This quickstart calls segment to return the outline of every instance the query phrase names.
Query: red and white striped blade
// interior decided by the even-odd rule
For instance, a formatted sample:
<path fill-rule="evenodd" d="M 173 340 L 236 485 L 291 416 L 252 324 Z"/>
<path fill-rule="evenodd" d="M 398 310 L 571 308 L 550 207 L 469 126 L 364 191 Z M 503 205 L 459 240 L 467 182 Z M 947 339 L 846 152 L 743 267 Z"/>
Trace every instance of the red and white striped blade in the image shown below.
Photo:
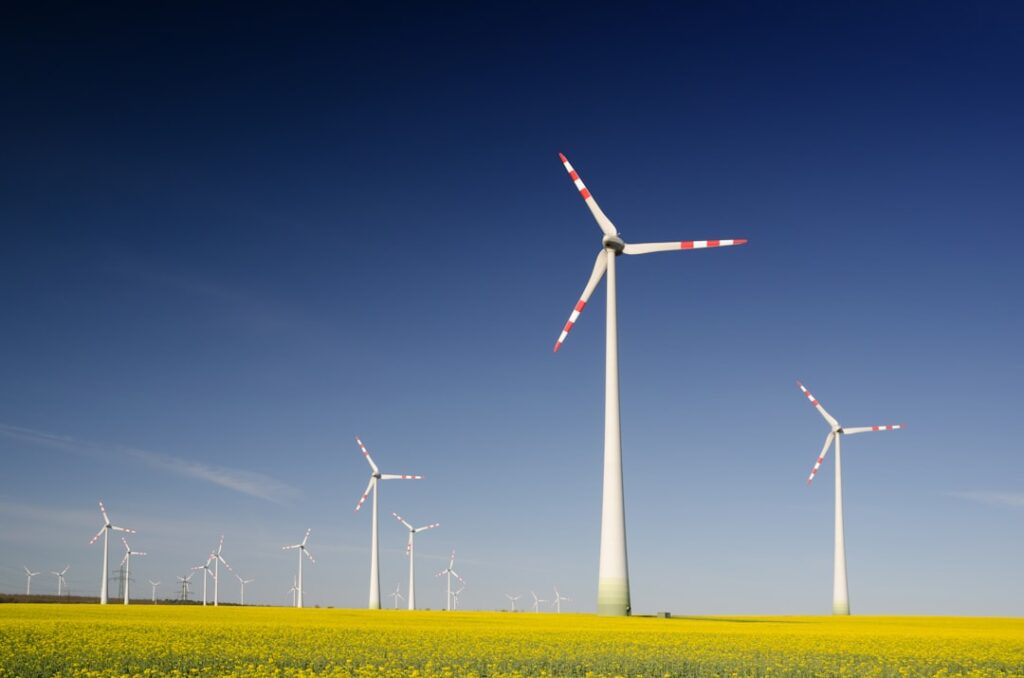
<path fill-rule="evenodd" d="M 602 231 L 607 235 L 616 236 L 618 232 L 614 225 L 603 212 L 589 191 L 584 184 L 576 171 L 569 162 L 564 154 L 560 153 L 558 154 L 565 168 L 598 224 Z"/>
<path fill-rule="evenodd" d="M 688 250 L 723 247 L 747 244 L 747 239 L 726 239 L 722 240 L 705 240 L 650 243 L 626 244 L 623 250 L 624 254 L 632 255 L 666 251 Z"/>
<path fill-rule="evenodd" d="M 813 467 L 807 480 L 807 484 L 810 485 L 822 464 L 825 457 L 836 435 L 834 432 L 830 432 L 827 436 L 822 450 Z"/>
<path fill-rule="evenodd" d="M 137 532 L 133 529 L 127 528 L 111 525 L 111 529 L 116 531 L 134 534 Z"/>
<path fill-rule="evenodd" d="M 420 532 L 439 527 L 441 523 L 435 523 L 429 525 L 413 529 L 414 532 Z"/>
<path fill-rule="evenodd" d="M 554 347 L 554 352 L 557 352 L 566 339 L 568 334 L 572 329 L 577 320 L 597 285 L 600 281 L 607 269 L 607 251 L 603 248 L 598 254 L 589 280 L 579 300 L 575 306 Z"/>
<path fill-rule="evenodd" d="M 358 436 L 355 439 L 361 450 L 364 456 L 368 462 L 372 469 L 374 473 L 379 473 L 379 469 L 374 462 L 367 449 Z"/>
<path fill-rule="evenodd" d="M 370 480 L 366 489 L 355 507 L 354 511 L 359 511 L 361 507 L 366 500 L 370 492 L 373 487 L 376 478 L 371 476 Z"/>
<path fill-rule="evenodd" d="M 451 553 L 450 562 L 450 563 L 448 567 L 449 570 L 453 568 L 454 564 L 455 556 L 455 550 L 453 549 Z"/>
<path fill-rule="evenodd" d="M 828 423 L 834 428 L 839 428 L 839 424 L 823 407 L 820 403 L 799 380 L 796 383 L 800 389 L 810 402 L 819 412 Z"/>
<path fill-rule="evenodd" d="M 99 507 L 103 516 L 105 525 L 109 525 L 110 521 L 105 509 L 105 507 L 102 501 L 99 501 Z"/>
<path fill-rule="evenodd" d="M 414 530 L 413 526 L 406 521 L 399 515 L 393 511 L 393 516 L 406 527 L 411 531 Z"/>
<path fill-rule="evenodd" d="M 93 538 L 89 541 L 89 545 L 90 545 L 96 542 L 103 534 L 106 528 L 105 526 L 99 530 Z"/>
<path fill-rule="evenodd" d="M 315 558 L 313 557 L 308 549 L 304 547 L 304 548 L 301 549 L 304 554 L 308 557 L 311 562 L 315 564 Z"/>
<path fill-rule="evenodd" d="M 423 475 L 415 475 L 393 474 L 382 474 L 380 477 L 381 480 L 402 479 L 405 480 L 416 480 L 423 479 Z"/>
<path fill-rule="evenodd" d="M 304 547 L 308 540 L 309 536 L 311 532 L 311 528 L 307 528 L 307 530 L 301 543 Z"/>
<path fill-rule="evenodd" d="M 885 425 L 865 427 L 843 428 L 843 434 L 853 434 L 867 432 L 900 430 L 906 426 L 902 424 L 898 424 L 896 425 Z"/>

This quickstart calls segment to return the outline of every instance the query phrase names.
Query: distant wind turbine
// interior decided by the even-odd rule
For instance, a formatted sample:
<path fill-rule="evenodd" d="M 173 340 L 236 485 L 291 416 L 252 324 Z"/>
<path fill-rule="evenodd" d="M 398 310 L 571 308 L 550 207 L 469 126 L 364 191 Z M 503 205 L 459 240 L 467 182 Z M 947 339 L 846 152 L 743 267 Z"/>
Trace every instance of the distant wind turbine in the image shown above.
<path fill-rule="evenodd" d="M 511 601 L 512 607 L 512 612 L 517 612 L 516 606 L 516 602 L 521 596 L 518 594 L 514 595 L 506 593 L 505 596 L 507 598 Z"/>
<path fill-rule="evenodd" d="M 378 519 L 377 515 L 378 503 L 377 491 L 378 481 L 395 479 L 410 480 L 418 480 L 424 477 L 420 475 L 388 474 L 382 474 L 358 435 L 355 439 L 372 470 L 371 476 L 367 487 L 354 510 L 358 512 L 370 493 L 373 492 L 372 513 L 371 563 L 368 609 L 380 609 L 380 595 L 378 553 Z"/>
<path fill-rule="evenodd" d="M 797 380 L 797 385 L 810 402 L 815 407 L 831 428 L 821 452 L 814 465 L 806 483 L 810 485 L 819 469 L 833 441 L 835 445 L 835 516 L 834 555 L 833 615 L 850 615 L 846 566 L 843 515 L 840 441 L 842 436 L 866 432 L 898 430 L 904 428 L 903 424 L 849 428 L 844 428 L 827 412 L 816 398 Z"/>
<path fill-rule="evenodd" d="M 554 588 L 555 598 L 553 602 L 557 613 L 561 613 L 561 609 L 560 605 L 561 601 L 571 602 L 571 598 L 565 596 L 561 596 L 556 585 Z"/>
<path fill-rule="evenodd" d="M 401 595 L 400 590 L 400 582 L 396 587 L 395 591 L 388 595 L 394 599 L 394 609 L 398 610 L 398 603 L 399 599 L 405 600 L 405 597 Z"/>
<path fill-rule="evenodd" d="M 298 579 L 297 577 L 296 607 L 303 608 L 303 555 L 305 555 L 311 562 L 315 564 L 315 560 L 306 546 L 311 530 L 311 528 L 307 530 L 303 539 L 300 543 L 282 547 L 282 550 L 290 550 L 297 549 L 299 554 L 298 557 Z"/>
<path fill-rule="evenodd" d="M 130 564 L 131 556 L 146 556 L 146 552 L 136 552 L 132 551 L 124 537 L 121 538 L 125 548 L 125 554 L 122 561 L 124 568 L 124 605 L 129 605 L 130 571 Z"/>
<path fill-rule="evenodd" d="M 31 581 L 33 577 L 41 573 L 39 572 L 32 572 L 27 566 L 23 566 L 24 571 L 25 570 L 27 578 L 27 584 L 26 595 L 31 595 Z"/>
<path fill-rule="evenodd" d="M 533 608 L 535 613 L 539 613 L 540 605 L 541 603 L 548 602 L 547 600 L 539 598 L 536 593 L 531 590 L 531 594 L 534 599 Z"/>
<path fill-rule="evenodd" d="M 213 562 L 215 558 L 213 553 L 211 553 L 204 564 L 195 566 L 191 568 L 194 571 L 203 570 L 203 606 L 207 606 L 207 583 L 208 577 L 212 577 L 217 578 L 210 566 L 211 562 Z"/>
<path fill-rule="evenodd" d="M 103 568 L 101 581 L 100 600 L 100 604 L 108 604 L 108 581 L 109 575 L 108 571 L 109 549 L 109 531 L 113 530 L 126 533 L 134 534 L 135 530 L 112 525 L 102 501 L 99 501 L 99 507 L 105 524 L 89 543 L 90 545 L 96 542 L 101 535 L 103 536 Z"/>
<path fill-rule="evenodd" d="M 460 583 L 465 584 L 465 582 L 459 574 L 454 570 L 455 550 L 453 549 L 451 553 L 450 562 L 447 568 L 437 573 L 435 576 L 438 577 L 447 575 L 447 610 L 452 611 L 452 596 L 451 579 L 453 575 Z"/>
<path fill-rule="evenodd" d="M 244 588 L 246 584 L 251 583 L 255 581 L 255 579 L 244 579 L 236 573 L 234 573 L 240 584 L 240 605 L 244 607 Z"/>
<path fill-rule="evenodd" d="M 178 576 L 177 579 L 180 585 L 180 600 L 185 601 L 189 599 L 191 591 L 190 590 L 190 581 L 196 572 L 192 572 L 184 577 Z"/>
<path fill-rule="evenodd" d="M 406 554 L 409 559 L 409 585 L 408 610 L 416 610 L 415 595 L 415 570 L 414 565 L 415 561 L 414 542 L 414 537 L 416 533 L 439 527 L 441 523 L 435 523 L 421 527 L 415 528 L 394 511 L 392 515 L 408 529 L 407 549 Z"/>
<path fill-rule="evenodd" d="M 151 600 L 154 605 L 156 602 L 156 589 L 160 584 L 159 580 L 155 582 L 151 580 L 146 580 L 151 584 L 152 588 L 152 598 Z"/>
<path fill-rule="evenodd" d="M 68 571 L 70 566 L 66 565 L 62 571 L 51 571 L 51 573 L 57 577 L 58 587 L 58 599 L 62 594 L 63 589 L 66 584 L 65 575 Z"/>
<path fill-rule="evenodd" d="M 555 353 L 559 350 L 602 277 L 607 274 L 604 466 L 598 593 L 598 613 L 604 615 L 629 615 L 631 609 L 625 531 L 621 447 L 617 339 L 616 259 L 620 254 L 635 255 L 666 251 L 682 251 L 746 244 L 744 239 L 660 242 L 656 243 L 628 244 L 623 241 L 614 225 L 603 212 L 565 156 L 559 153 L 561 161 L 603 233 L 602 247 L 597 256 L 591 276 L 554 347 Z"/>
<path fill-rule="evenodd" d="M 457 590 L 452 593 L 452 610 L 458 610 L 458 605 L 459 597 L 463 590 L 464 590 L 465 586 L 463 585 Z"/>
<path fill-rule="evenodd" d="M 230 566 L 221 554 L 225 537 L 221 535 L 216 551 L 211 554 L 213 559 L 214 567 L 213 575 L 214 579 L 214 591 L 213 602 L 214 606 L 219 606 L 219 564 L 223 563 L 229 572 L 233 572 Z"/>

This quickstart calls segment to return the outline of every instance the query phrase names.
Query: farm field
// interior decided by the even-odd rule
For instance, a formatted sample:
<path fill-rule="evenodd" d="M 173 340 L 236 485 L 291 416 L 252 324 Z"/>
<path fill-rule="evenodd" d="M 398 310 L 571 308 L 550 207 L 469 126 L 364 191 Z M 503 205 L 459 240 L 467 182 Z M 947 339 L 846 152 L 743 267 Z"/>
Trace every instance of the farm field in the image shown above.
<path fill-rule="evenodd" d="M 268 676 L 776 676 L 1024 676 L 1024 619 L 898 617 L 784 617 L 602 618 L 587 615 L 478 612 L 424 612 L 236 607 L 120 606 L 11 604 L 0 606 L 0 676 L 109 676 L 198 675 Z"/>

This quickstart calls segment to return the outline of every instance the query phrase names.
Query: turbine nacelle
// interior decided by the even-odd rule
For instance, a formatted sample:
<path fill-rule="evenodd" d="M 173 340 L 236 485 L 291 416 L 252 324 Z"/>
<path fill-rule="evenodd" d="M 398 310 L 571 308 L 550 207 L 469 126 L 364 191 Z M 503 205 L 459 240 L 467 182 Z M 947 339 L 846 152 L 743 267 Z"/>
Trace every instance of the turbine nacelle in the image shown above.
<path fill-rule="evenodd" d="M 602 239 L 602 244 L 604 248 L 613 250 L 617 254 L 621 254 L 625 248 L 626 244 L 619 235 L 605 235 Z"/>

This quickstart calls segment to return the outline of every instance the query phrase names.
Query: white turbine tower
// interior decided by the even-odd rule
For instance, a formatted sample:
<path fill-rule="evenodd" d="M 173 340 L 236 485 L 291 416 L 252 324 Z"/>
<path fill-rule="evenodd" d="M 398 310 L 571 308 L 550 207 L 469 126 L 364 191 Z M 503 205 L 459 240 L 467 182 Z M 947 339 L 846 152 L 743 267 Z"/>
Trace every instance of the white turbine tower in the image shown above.
<path fill-rule="evenodd" d="M 436 523 L 421 527 L 415 528 L 394 511 L 392 515 L 408 529 L 407 549 L 406 553 L 409 559 L 409 585 L 408 610 L 415 610 L 415 580 L 414 559 L 415 555 L 414 548 L 414 537 L 416 533 L 439 527 L 441 523 Z"/>
<path fill-rule="evenodd" d="M 512 612 L 517 612 L 516 606 L 516 602 L 521 596 L 518 594 L 514 595 L 505 593 L 505 597 L 511 601 L 512 605 Z"/>
<path fill-rule="evenodd" d="M 354 510 L 358 512 L 370 493 L 373 492 L 372 513 L 371 562 L 369 597 L 368 609 L 380 609 L 380 593 L 378 555 L 378 521 L 377 512 L 378 506 L 377 489 L 378 481 L 395 479 L 410 480 L 418 480 L 424 477 L 420 475 L 388 474 L 382 474 L 358 436 L 355 439 L 372 470 L 371 476 L 367 487 Z"/>
<path fill-rule="evenodd" d="M 531 590 L 531 594 L 534 599 L 533 608 L 535 613 L 539 613 L 540 605 L 541 603 L 548 602 L 547 600 L 539 598 L 536 593 Z"/>
<path fill-rule="evenodd" d="M 207 583 L 208 577 L 216 577 L 213 571 L 210 567 L 210 563 L 214 561 L 215 557 L 213 553 L 211 553 L 205 563 L 191 568 L 194 571 L 203 570 L 203 606 L 207 606 Z"/>
<path fill-rule="evenodd" d="M 561 613 L 561 609 L 560 605 L 561 601 L 571 602 L 571 598 L 565 596 L 561 596 L 556 585 L 554 588 L 555 598 L 553 602 L 557 613 Z"/>
<path fill-rule="evenodd" d="M 31 572 L 27 566 L 23 566 L 24 571 L 25 570 L 27 578 L 27 586 L 26 595 L 31 595 L 31 581 L 33 577 L 39 575 L 41 572 Z"/>
<path fill-rule="evenodd" d="M 66 584 L 65 575 L 68 571 L 70 566 L 66 565 L 62 571 L 51 571 L 51 573 L 57 577 L 58 589 L 57 595 L 59 599 L 62 594 L 63 589 Z"/>
<path fill-rule="evenodd" d="M 152 596 L 151 601 L 154 605 L 156 602 L 156 589 L 160 584 L 159 580 L 155 582 L 151 580 L 146 580 L 151 584 L 152 588 Z"/>
<path fill-rule="evenodd" d="M 104 524 L 100 531 L 95 535 L 89 543 L 90 545 L 96 542 L 101 535 L 103 536 L 103 566 L 101 582 L 100 599 L 100 604 L 108 604 L 108 587 L 109 531 L 113 530 L 126 533 L 135 533 L 135 530 L 112 525 L 102 501 L 100 501 L 99 506 L 104 522 Z"/>
<path fill-rule="evenodd" d="M 823 447 L 807 480 L 808 486 L 812 482 L 833 442 L 835 443 L 835 507 L 833 615 L 850 615 L 845 553 L 845 541 L 844 537 L 841 468 L 841 436 L 866 432 L 898 430 L 905 427 L 902 424 L 864 427 L 844 428 L 826 411 L 820 403 L 798 380 L 799 388 L 830 426 L 831 430 L 827 436 Z"/>
<path fill-rule="evenodd" d="M 214 606 L 219 606 L 219 564 L 223 563 L 228 570 L 233 573 L 230 566 L 221 554 L 223 546 L 224 537 L 222 534 L 216 551 L 211 553 L 214 565 L 213 577 L 214 579 L 214 591 L 213 602 Z"/>
<path fill-rule="evenodd" d="M 590 279 L 554 347 L 554 352 L 559 350 L 603 275 L 607 272 L 606 353 L 605 396 L 604 471 L 599 570 L 598 613 L 604 615 L 628 615 L 631 609 L 626 545 L 622 472 L 618 369 L 616 285 L 616 257 L 621 254 L 631 255 L 667 251 L 702 249 L 745 244 L 747 240 L 713 240 L 628 244 L 623 241 L 614 225 L 603 212 L 564 155 L 559 154 L 564 166 L 603 232 L 602 248 L 598 254 Z"/>
<path fill-rule="evenodd" d="M 306 546 L 311 530 L 311 528 L 307 530 L 303 539 L 300 543 L 282 547 L 282 550 L 287 550 L 298 549 L 298 572 L 296 596 L 296 607 L 303 608 L 303 580 L 302 576 L 303 562 L 303 554 L 313 563 L 316 562 Z"/>
<path fill-rule="evenodd" d="M 244 579 L 236 573 L 233 572 L 239 581 L 240 585 L 240 605 L 244 607 L 244 588 L 246 584 L 251 583 L 255 581 L 255 579 Z"/>
<path fill-rule="evenodd" d="M 459 574 L 454 570 L 455 550 L 452 549 L 449 566 L 436 574 L 435 576 L 438 577 L 447 575 L 447 596 L 446 609 L 450 612 L 452 609 L 452 598 L 451 579 L 453 575 L 460 583 L 465 584 L 465 582 Z"/>
<path fill-rule="evenodd" d="M 130 564 L 131 556 L 146 556 L 146 552 L 136 552 L 132 551 L 124 537 L 121 538 L 125 548 L 125 554 L 121 563 L 124 567 L 124 599 L 123 604 L 128 606 L 129 602 Z"/>
<path fill-rule="evenodd" d="M 398 610 L 398 603 L 399 599 L 405 600 L 405 597 L 401 595 L 400 590 L 400 583 L 397 583 L 395 591 L 388 595 L 394 599 L 394 609 Z M 409 607 L 413 610 L 414 608 Z"/>

